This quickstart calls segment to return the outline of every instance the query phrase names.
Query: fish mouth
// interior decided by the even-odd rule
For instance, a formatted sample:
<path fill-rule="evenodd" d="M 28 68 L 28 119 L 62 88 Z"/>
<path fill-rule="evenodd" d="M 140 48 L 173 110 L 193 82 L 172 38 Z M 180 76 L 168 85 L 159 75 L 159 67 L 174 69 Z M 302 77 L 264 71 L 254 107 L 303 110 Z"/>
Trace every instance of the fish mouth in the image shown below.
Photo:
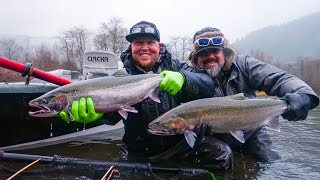
<path fill-rule="evenodd" d="M 28 114 L 33 117 L 52 117 L 57 116 L 59 112 L 58 112 L 54 110 L 49 110 L 51 109 L 47 107 L 47 106 L 35 103 L 30 103 L 29 101 L 29 106 L 33 109 L 35 109 L 35 111 L 29 111 Z"/>
<path fill-rule="evenodd" d="M 157 135 L 167 136 L 174 135 L 176 134 L 167 130 L 161 129 L 148 129 L 148 133 L 150 134 Z"/>

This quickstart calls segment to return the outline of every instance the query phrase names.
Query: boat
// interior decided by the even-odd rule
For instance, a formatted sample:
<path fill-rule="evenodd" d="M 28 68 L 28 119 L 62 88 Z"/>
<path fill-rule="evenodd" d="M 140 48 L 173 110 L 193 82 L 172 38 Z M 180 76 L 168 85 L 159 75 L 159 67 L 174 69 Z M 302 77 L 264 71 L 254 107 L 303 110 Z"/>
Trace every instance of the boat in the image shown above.
<path fill-rule="evenodd" d="M 1 129 L 0 134 L 0 147 L 3 147 L 15 145 L 52 138 L 59 136 L 63 136 L 83 130 L 93 128 L 105 124 L 104 120 L 98 120 L 94 122 L 86 124 L 72 122 L 70 123 L 66 123 L 58 117 L 52 118 L 37 118 L 29 116 L 28 113 L 31 109 L 28 106 L 28 102 L 60 86 L 59 85 L 36 78 L 30 81 L 28 80 L 25 82 L 11 82 L 7 83 L 3 82 L 0 83 L 0 125 Z M 123 67 L 121 63 L 113 53 L 98 51 L 85 52 L 83 58 L 83 70 L 82 75 L 80 72 L 63 69 L 54 70 L 46 73 L 53 75 L 72 82 L 104 76 L 108 76 L 113 74 L 119 69 Z M 116 126 L 120 129 L 123 128 L 123 124 L 122 126 Z"/>

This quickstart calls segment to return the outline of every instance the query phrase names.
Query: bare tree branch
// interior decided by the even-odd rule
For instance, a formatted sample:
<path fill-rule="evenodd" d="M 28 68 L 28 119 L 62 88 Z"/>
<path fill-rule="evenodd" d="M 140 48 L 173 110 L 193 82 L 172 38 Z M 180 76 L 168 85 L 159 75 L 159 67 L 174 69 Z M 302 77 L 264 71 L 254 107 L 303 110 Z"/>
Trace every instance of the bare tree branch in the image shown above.
<path fill-rule="evenodd" d="M 22 54 L 23 48 L 17 44 L 15 39 L 9 38 L 4 38 L 0 40 L 0 55 L 5 57 L 9 59 L 16 60 L 20 60 Z"/>
<path fill-rule="evenodd" d="M 61 33 L 59 37 L 61 45 L 61 49 L 64 53 L 66 62 L 70 65 L 74 63 L 75 64 L 82 70 L 83 54 L 86 50 L 88 47 L 89 38 L 91 34 L 88 29 L 82 26 L 75 26 Z"/>
<path fill-rule="evenodd" d="M 128 44 L 128 43 L 125 39 L 126 34 L 128 30 L 127 29 L 123 27 L 121 18 L 113 17 L 107 22 L 109 23 L 101 23 L 98 32 L 93 39 L 94 46 L 99 50 L 107 51 L 111 51 L 117 55 L 119 55 L 127 48 Z"/>

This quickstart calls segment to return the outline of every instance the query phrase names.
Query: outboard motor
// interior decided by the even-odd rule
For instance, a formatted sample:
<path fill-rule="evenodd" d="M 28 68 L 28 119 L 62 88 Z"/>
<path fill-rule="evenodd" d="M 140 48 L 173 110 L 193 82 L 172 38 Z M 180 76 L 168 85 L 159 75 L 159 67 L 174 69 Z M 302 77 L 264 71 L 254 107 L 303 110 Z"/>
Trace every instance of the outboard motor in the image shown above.
<path fill-rule="evenodd" d="M 123 67 L 122 62 L 117 59 L 115 54 L 110 52 L 102 51 L 92 51 L 88 52 L 85 52 L 83 58 L 83 76 L 85 79 L 89 79 L 106 76 L 109 76 L 115 73 L 118 69 Z"/>

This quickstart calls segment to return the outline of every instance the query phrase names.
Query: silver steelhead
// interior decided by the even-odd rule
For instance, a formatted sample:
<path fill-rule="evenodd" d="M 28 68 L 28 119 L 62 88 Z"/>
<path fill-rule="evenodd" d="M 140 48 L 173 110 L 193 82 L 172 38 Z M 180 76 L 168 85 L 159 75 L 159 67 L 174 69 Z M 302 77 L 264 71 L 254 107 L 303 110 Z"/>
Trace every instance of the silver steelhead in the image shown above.
<path fill-rule="evenodd" d="M 196 135 L 193 132 L 194 127 L 202 124 L 209 125 L 214 133 L 230 133 L 241 142 L 244 142 L 243 132 L 242 131 L 266 125 L 273 129 L 279 129 L 279 115 L 283 113 L 287 108 L 287 103 L 282 100 L 277 100 L 269 98 L 261 99 L 260 98 L 254 99 L 248 99 L 242 94 L 235 94 L 237 95 L 222 97 L 216 97 L 197 100 L 185 103 L 167 112 L 153 121 L 148 125 L 150 134 L 169 136 L 168 135 L 184 134 L 189 145 L 193 147 Z"/>
<path fill-rule="evenodd" d="M 149 97 L 153 100 L 160 103 L 157 87 L 158 87 L 163 77 L 158 74 L 145 74 L 141 75 L 132 75 L 117 77 L 110 76 L 98 78 L 76 82 L 68 85 L 62 86 L 47 93 L 29 102 L 29 106 L 38 110 L 29 113 L 30 116 L 37 117 L 49 117 L 58 116 L 59 112 L 64 111 L 70 111 L 71 107 L 73 101 L 78 100 L 82 97 L 86 98 L 90 96 L 93 100 L 96 112 L 103 112 L 105 113 L 118 111 L 121 116 L 126 119 L 128 115 L 127 112 L 137 113 L 137 110 L 132 105 L 140 102 Z"/>

